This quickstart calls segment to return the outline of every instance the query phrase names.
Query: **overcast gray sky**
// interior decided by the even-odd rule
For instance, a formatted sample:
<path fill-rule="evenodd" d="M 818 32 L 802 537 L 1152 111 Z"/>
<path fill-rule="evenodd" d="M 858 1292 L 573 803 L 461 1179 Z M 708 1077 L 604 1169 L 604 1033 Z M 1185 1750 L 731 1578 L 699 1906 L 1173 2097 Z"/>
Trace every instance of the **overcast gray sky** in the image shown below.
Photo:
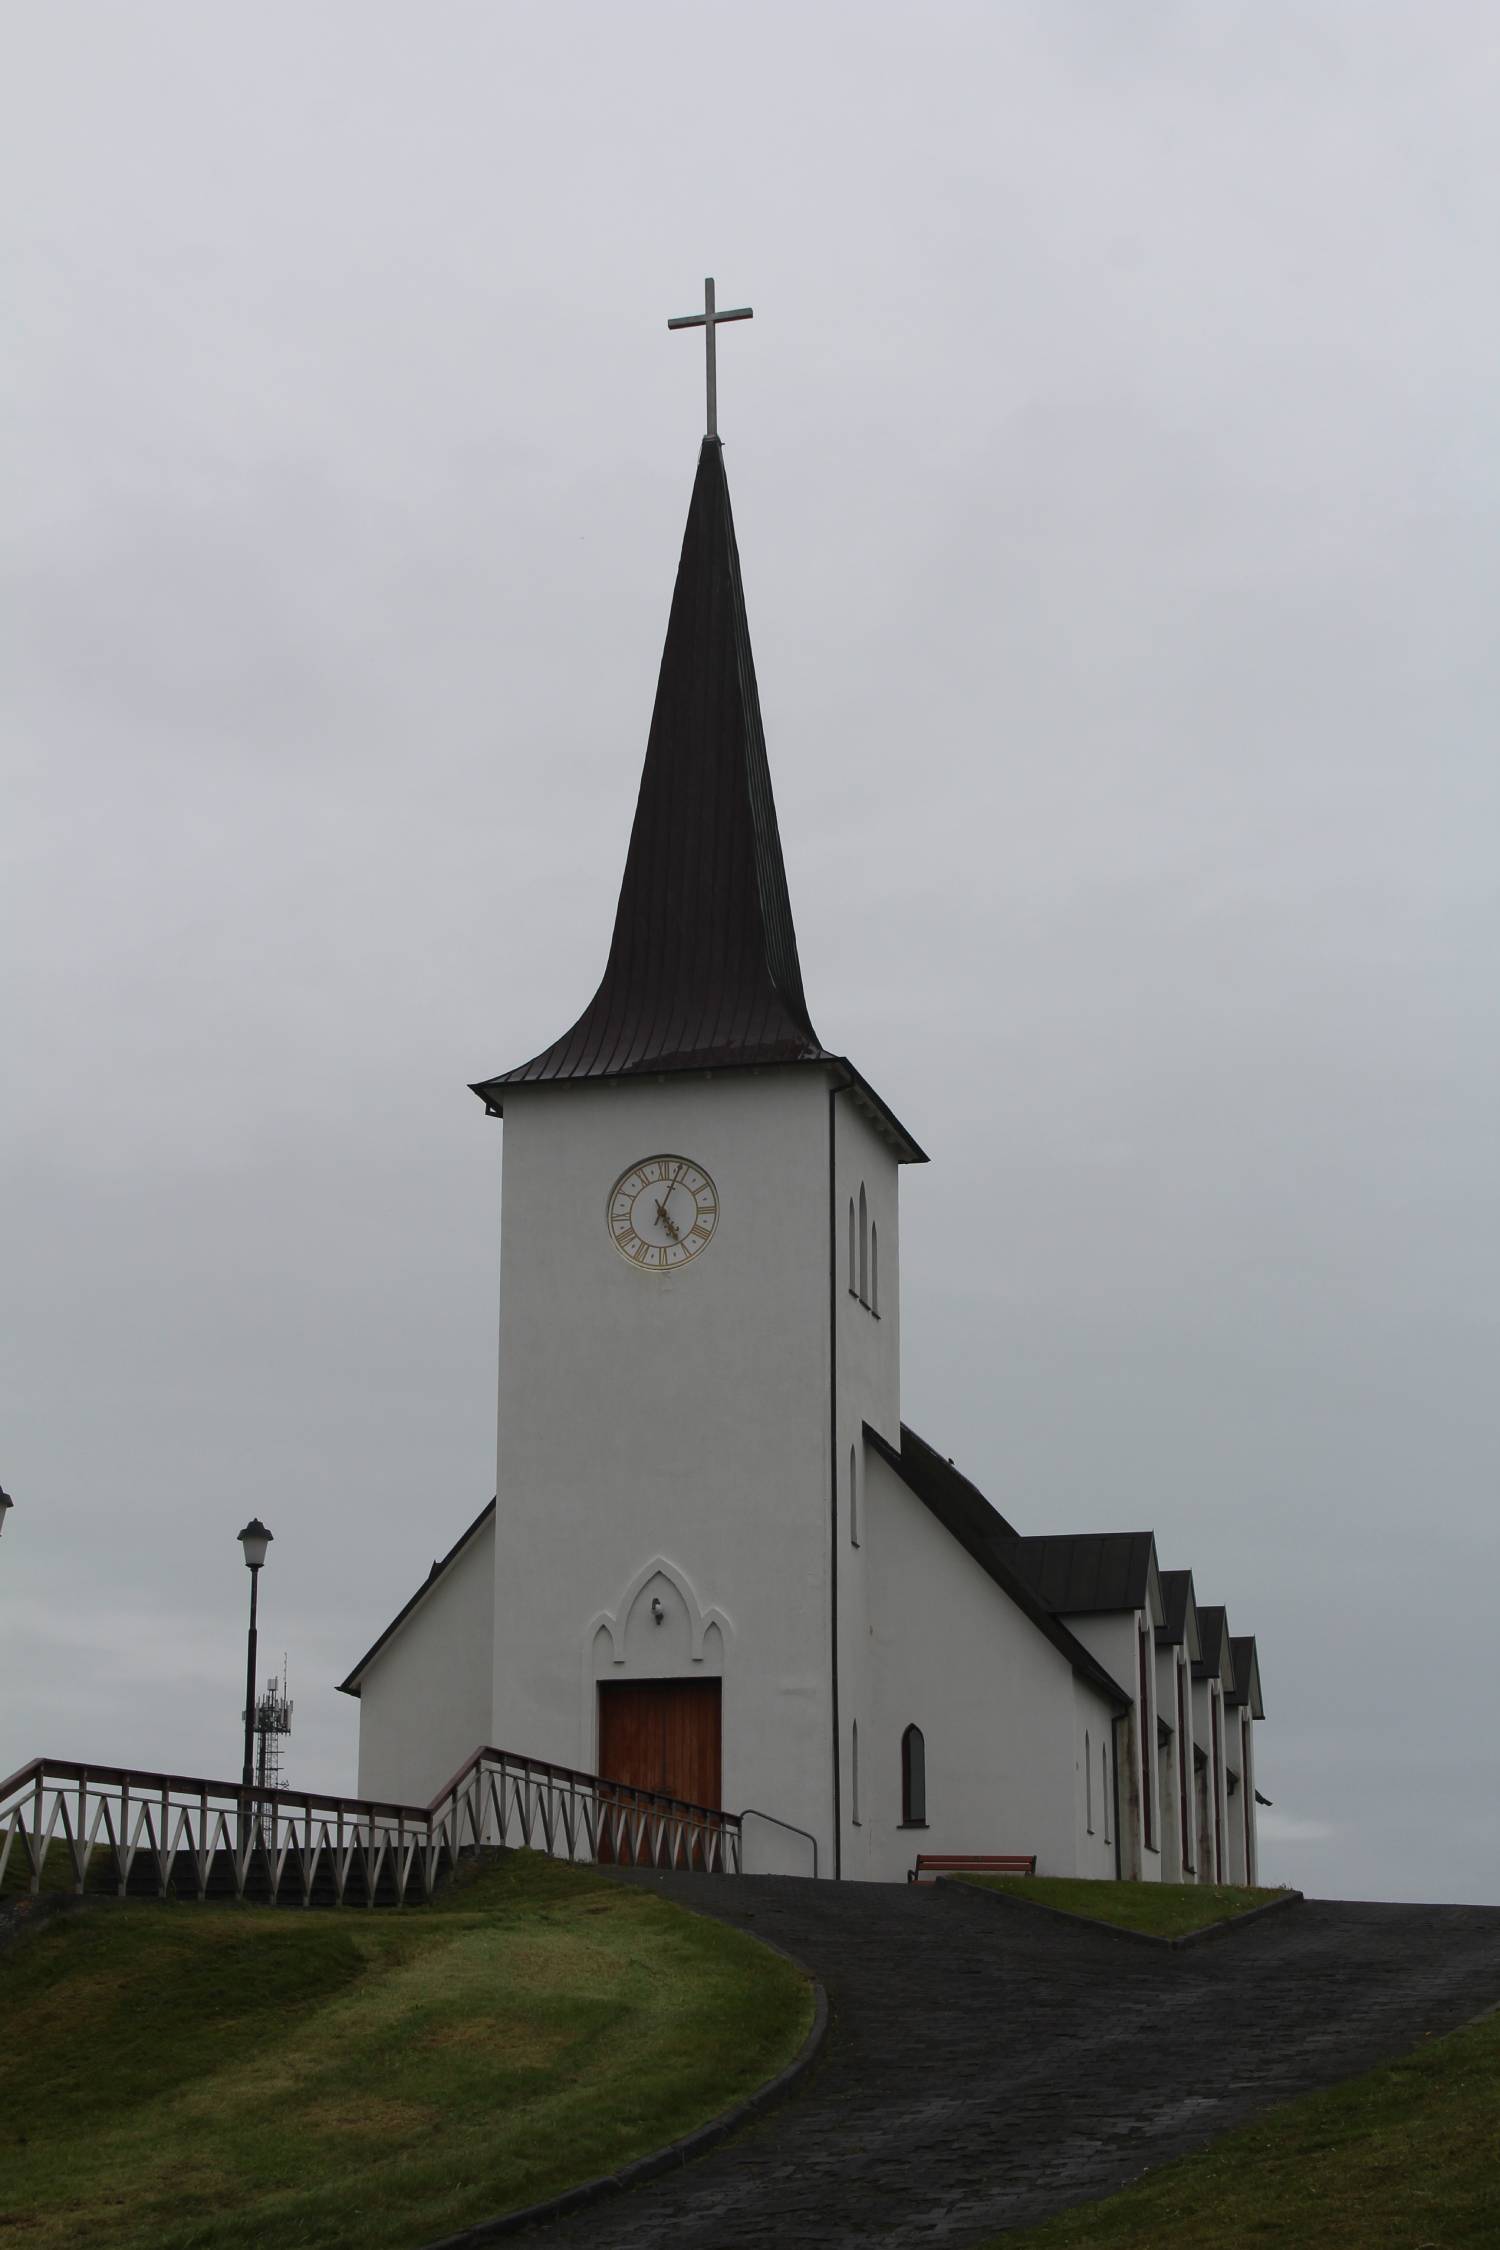
<path fill-rule="evenodd" d="M 355 1709 L 332 1686 L 492 1491 L 500 1137 L 465 1082 L 523 1059 L 572 1021 L 603 966 L 701 424 L 702 342 L 665 333 L 710 272 L 755 321 L 720 335 L 721 414 L 786 856 L 814 1022 L 870 1076 L 934 1157 L 904 1182 L 905 1414 L 1029 1530 L 1145 1527 L 1263 1652 L 1267 1875 L 1346 1894 L 1500 1898 L 1494 1717 L 1497 1443 L 1497 595 L 1500 19 L 1488 4 L 705 5 L 189 5 L 6 7 L 3 167 L 4 814 L 0 846 L 4 1339 L 0 1478 L 17 1499 L 0 1551 L 0 1771 L 39 1753 L 236 1772 L 246 1582 L 234 1534 L 252 1510 L 272 1524 L 261 1646 L 291 1659 L 293 1781 L 352 1787 Z"/>

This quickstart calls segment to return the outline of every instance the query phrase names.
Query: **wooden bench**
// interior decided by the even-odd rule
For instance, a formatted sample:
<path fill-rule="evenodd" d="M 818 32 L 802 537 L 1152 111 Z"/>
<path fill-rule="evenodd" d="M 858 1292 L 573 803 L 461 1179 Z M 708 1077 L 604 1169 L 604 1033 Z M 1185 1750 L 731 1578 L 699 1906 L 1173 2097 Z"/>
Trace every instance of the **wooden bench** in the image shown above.
<path fill-rule="evenodd" d="M 914 1867 L 907 1878 L 910 1884 L 941 1873 L 973 1873 L 1034 1876 L 1036 1871 L 1036 1855 L 1012 1854 L 918 1854 Z"/>

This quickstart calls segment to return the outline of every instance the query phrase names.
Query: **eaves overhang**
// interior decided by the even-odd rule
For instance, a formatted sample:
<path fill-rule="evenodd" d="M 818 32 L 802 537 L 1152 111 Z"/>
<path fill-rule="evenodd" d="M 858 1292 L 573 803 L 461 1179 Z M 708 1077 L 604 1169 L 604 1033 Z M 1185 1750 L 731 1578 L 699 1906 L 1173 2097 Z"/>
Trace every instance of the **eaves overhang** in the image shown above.
<path fill-rule="evenodd" d="M 1226 1612 L 1222 1605 L 1199 1605 L 1198 1612 L 1202 1654 L 1191 1666 L 1194 1682 L 1218 1681 L 1227 1694 L 1234 1687 L 1234 1665 Z"/>
<path fill-rule="evenodd" d="M 421 1604 L 495 1513 L 496 1499 L 492 1498 L 443 1557 L 434 1561 L 428 1576 L 397 1613 L 343 1681 L 338 1684 L 337 1691 L 358 1699 L 362 1677 L 375 1659 Z"/>
<path fill-rule="evenodd" d="M 892 1144 L 901 1163 L 927 1163 L 929 1159 L 925 1151 L 910 1134 L 889 1106 L 847 1057 L 838 1057 L 836 1067 L 844 1073 L 847 1087 L 857 1106 L 879 1134 Z"/>
<path fill-rule="evenodd" d="M 1131 1699 L 1097 1659 L 1047 1607 L 1006 1557 L 1005 1549 L 1014 1543 L 1012 1529 L 974 1485 L 903 1424 L 900 1452 L 866 1421 L 863 1425 L 864 1441 L 889 1465 L 904 1484 L 1069 1663 L 1075 1675 L 1093 1687 L 1122 1714 L 1131 1708 Z"/>
<path fill-rule="evenodd" d="M 1261 1691 L 1257 1646 L 1255 1636 L 1234 1636 L 1229 1638 L 1234 1684 L 1225 1697 L 1230 1707 L 1247 1706 L 1254 1720 L 1262 1720 L 1265 1715 Z"/>
<path fill-rule="evenodd" d="M 1190 1570 L 1160 1570 L 1159 1579 L 1164 1610 L 1163 1622 L 1154 1630 L 1158 1647 L 1183 1645 L 1190 1659 L 1197 1659 L 1202 1655 L 1193 1578 Z"/>
<path fill-rule="evenodd" d="M 577 1085 L 599 1086 L 666 1081 L 669 1077 L 692 1076 L 707 1080 L 730 1074 L 762 1074 L 784 1070 L 816 1068 L 826 1073 L 838 1090 L 847 1090 L 876 1132 L 891 1145 L 900 1163 L 928 1163 L 928 1155 L 866 1078 L 846 1056 L 819 1055 L 783 1060 L 746 1059 L 732 1054 L 709 1064 L 697 1058 L 667 1065 L 657 1061 L 648 1066 L 581 1077 L 538 1080 L 492 1080 L 472 1084 L 469 1089 L 483 1101 L 487 1115 L 503 1119 L 505 1096 L 517 1087 Z"/>

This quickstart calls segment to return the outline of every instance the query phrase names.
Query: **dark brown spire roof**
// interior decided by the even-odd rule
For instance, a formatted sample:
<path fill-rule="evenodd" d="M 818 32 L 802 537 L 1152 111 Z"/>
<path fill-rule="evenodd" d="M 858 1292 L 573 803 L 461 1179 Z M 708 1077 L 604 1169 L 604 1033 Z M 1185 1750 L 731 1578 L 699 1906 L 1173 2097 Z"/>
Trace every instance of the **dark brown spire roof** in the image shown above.
<path fill-rule="evenodd" d="M 811 1025 L 805 1001 L 767 760 L 721 443 L 707 438 L 702 447 L 678 569 L 638 802 L 607 966 L 598 991 L 576 1024 L 532 1061 L 473 1087 L 497 1111 L 506 1085 L 741 1065 L 831 1061 Z"/>

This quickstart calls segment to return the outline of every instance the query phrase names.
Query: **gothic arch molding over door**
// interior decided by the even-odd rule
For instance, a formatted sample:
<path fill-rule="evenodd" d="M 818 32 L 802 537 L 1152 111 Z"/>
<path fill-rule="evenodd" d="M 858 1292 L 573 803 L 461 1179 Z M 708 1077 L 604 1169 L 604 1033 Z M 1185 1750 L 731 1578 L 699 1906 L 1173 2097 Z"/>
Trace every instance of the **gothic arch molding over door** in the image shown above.
<path fill-rule="evenodd" d="M 601 1715 L 600 1690 L 607 1683 L 721 1678 L 726 1670 L 726 1651 L 733 1638 L 733 1623 L 723 1610 L 703 1600 L 684 1569 L 660 1553 L 639 1567 L 625 1584 L 613 1606 L 590 1619 L 582 1637 L 579 1721 L 580 1764 L 595 1771 Z"/>

